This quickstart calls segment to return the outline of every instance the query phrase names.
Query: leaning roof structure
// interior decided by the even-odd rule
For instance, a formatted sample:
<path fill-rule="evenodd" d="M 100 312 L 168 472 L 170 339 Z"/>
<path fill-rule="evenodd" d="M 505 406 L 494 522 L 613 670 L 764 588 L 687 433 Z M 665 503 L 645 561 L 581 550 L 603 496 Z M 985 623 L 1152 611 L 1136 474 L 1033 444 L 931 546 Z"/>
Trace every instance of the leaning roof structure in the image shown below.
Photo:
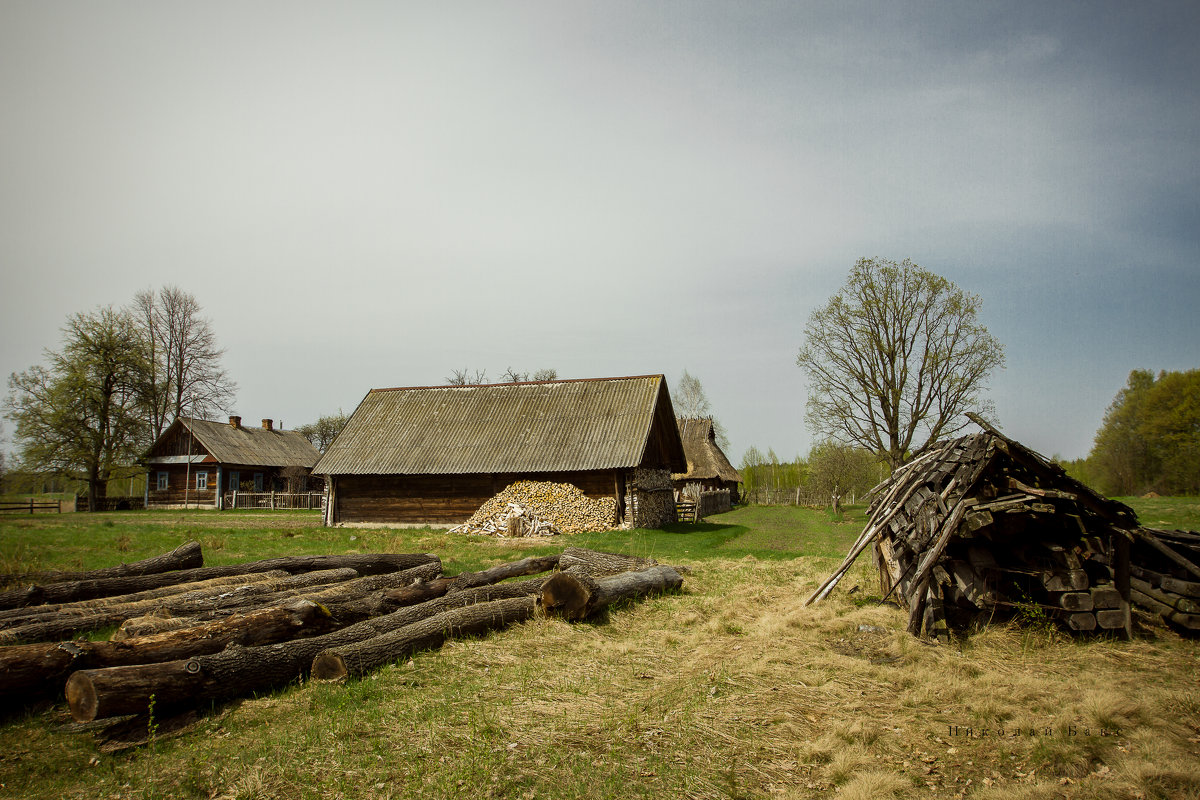
<path fill-rule="evenodd" d="M 470 474 L 512 472 L 549 472 L 639 467 L 648 455 L 660 454 L 672 470 L 683 470 L 686 464 L 664 375 L 612 378 L 481 385 L 371 389 L 313 471 L 325 475 Z"/>
<path fill-rule="evenodd" d="M 320 454 L 303 435 L 296 431 L 237 426 L 221 422 L 181 417 L 172 425 L 179 425 L 190 431 L 196 440 L 220 463 L 274 467 L 302 466 L 311 468 L 319 460 Z M 169 429 L 159 440 L 164 442 L 171 433 Z"/>
<path fill-rule="evenodd" d="M 687 472 L 672 474 L 672 480 L 679 481 L 714 479 L 737 483 L 741 482 L 741 476 L 731 464 L 717 443 L 712 418 L 679 418 L 678 425 L 687 461 Z"/>

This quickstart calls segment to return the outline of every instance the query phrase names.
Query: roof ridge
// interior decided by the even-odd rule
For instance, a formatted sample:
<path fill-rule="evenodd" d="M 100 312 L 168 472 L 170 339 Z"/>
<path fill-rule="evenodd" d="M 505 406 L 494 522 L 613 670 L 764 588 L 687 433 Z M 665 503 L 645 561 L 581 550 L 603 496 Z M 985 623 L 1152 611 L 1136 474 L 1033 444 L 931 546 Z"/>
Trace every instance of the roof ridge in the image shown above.
<path fill-rule="evenodd" d="M 509 382 L 484 384 L 449 384 L 372 388 L 367 393 L 435 389 L 466 389 L 548 384 L 597 382 L 631 380 L 658 378 L 665 379 L 665 373 L 591 378 L 557 379 L 538 381 Z"/>

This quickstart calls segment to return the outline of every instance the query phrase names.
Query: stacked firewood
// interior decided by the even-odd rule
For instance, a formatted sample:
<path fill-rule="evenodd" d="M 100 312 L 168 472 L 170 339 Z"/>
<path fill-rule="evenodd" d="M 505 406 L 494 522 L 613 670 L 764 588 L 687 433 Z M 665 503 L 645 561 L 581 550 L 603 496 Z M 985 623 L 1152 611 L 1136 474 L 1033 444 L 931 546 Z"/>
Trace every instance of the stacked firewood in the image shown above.
<path fill-rule="evenodd" d="M 1139 606 L 1160 616 L 1166 622 L 1190 631 L 1200 631 L 1200 533 L 1192 531 L 1170 531 L 1142 528 L 1137 531 L 1131 552 L 1130 579 L 1133 601 Z"/>
<path fill-rule="evenodd" d="M 610 497 L 590 498 L 573 484 L 524 480 L 515 482 L 488 500 L 463 524 L 453 528 L 449 532 L 512 537 L 543 536 L 609 530 L 617 526 L 616 500 Z"/>
<path fill-rule="evenodd" d="M 482 634 L 549 612 L 577 620 L 597 613 L 616 601 L 679 588 L 683 580 L 675 569 L 644 559 L 568 547 L 561 555 L 527 558 L 475 572 L 443 577 L 441 561 L 432 554 L 371 554 L 282 558 L 225 567 L 173 569 L 158 573 L 100 578 L 76 575 L 69 581 L 46 580 L 0 594 L 0 633 L 9 644 L 0 647 L 0 696 L 7 707 L 21 706 L 64 690 L 71 714 L 78 722 L 111 721 L 108 750 L 144 743 L 149 728 L 164 736 L 194 708 L 280 686 L 307 674 L 322 680 L 361 674 L 420 650 L 437 647 L 448 638 Z M 72 635 L 122 624 L 109 642 L 68 638 Z M 157 715 L 153 727 L 145 723 L 149 713 Z M 502 584 L 507 578 L 541 576 Z M 135 731 L 133 738 L 122 738 L 120 731 Z M 130 578 L 141 583 L 107 583 Z"/>

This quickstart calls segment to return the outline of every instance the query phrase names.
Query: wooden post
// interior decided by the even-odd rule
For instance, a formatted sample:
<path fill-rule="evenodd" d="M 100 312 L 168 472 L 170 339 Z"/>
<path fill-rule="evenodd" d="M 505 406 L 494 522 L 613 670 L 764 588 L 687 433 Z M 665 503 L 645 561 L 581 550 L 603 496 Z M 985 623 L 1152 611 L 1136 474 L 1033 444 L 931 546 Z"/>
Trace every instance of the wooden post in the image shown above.
<path fill-rule="evenodd" d="M 1121 597 L 1121 607 L 1123 621 L 1122 632 L 1123 638 L 1132 639 L 1132 623 L 1130 606 L 1131 598 L 1130 567 L 1131 535 L 1121 531 L 1115 531 L 1112 537 L 1113 551 L 1113 569 L 1114 585 Z"/>

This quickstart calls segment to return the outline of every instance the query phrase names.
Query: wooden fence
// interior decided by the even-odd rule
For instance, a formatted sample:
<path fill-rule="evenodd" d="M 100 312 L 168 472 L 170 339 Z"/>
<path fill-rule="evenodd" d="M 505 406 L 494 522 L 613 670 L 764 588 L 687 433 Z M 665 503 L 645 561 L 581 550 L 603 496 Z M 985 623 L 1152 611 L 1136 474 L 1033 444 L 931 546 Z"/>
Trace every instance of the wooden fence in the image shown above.
<path fill-rule="evenodd" d="M 309 510 L 324 509 L 324 492 L 306 492 L 298 493 L 276 492 L 252 492 L 234 491 L 225 493 L 223 507 L 227 509 L 272 509 L 279 510 L 290 509 Z"/>
<path fill-rule="evenodd" d="M 741 501 L 746 504 L 765 505 L 788 505 L 815 508 L 826 508 L 832 506 L 832 496 L 827 492 L 806 491 L 802 488 L 781 489 L 761 488 L 743 489 L 741 493 Z M 853 505 L 856 499 L 854 493 L 841 496 L 841 505 Z"/>
<path fill-rule="evenodd" d="M 34 514 L 35 512 L 60 513 L 74 511 L 74 501 L 54 500 L 50 501 L 42 500 L 35 500 L 31 498 L 26 501 L 6 501 L 0 502 L 0 512 Z"/>

